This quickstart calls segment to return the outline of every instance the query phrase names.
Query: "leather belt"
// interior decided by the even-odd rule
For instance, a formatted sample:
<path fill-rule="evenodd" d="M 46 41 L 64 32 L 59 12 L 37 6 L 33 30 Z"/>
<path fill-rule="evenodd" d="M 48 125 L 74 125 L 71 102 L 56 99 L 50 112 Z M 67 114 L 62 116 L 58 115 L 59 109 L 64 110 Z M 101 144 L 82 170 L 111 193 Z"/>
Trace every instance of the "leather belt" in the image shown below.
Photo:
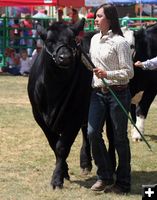
<path fill-rule="evenodd" d="M 92 89 L 95 91 L 105 93 L 109 92 L 109 88 L 114 91 L 121 91 L 127 88 L 128 86 L 128 84 L 124 85 L 112 85 L 108 87 L 110 88 L 103 86 L 105 87 L 96 87 Z"/>

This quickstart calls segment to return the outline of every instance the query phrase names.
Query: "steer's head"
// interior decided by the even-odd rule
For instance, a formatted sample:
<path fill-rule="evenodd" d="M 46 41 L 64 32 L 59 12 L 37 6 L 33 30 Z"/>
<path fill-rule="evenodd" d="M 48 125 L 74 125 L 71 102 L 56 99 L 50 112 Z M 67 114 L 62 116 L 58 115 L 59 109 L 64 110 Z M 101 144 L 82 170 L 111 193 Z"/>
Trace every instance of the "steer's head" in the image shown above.
<path fill-rule="evenodd" d="M 156 56 L 157 54 L 157 39 L 156 41 L 157 35 L 157 22 L 156 24 L 148 26 L 149 27 L 139 29 L 139 30 L 134 32 L 135 38 L 135 46 L 136 52 L 135 57 L 135 61 L 140 60 L 140 61 L 144 61 L 148 59 L 150 59 Z"/>
<path fill-rule="evenodd" d="M 51 58 L 56 65 L 61 68 L 68 69 L 75 61 L 75 60 L 77 53 L 77 48 L 76 37 L 83 29 L 85 21 L 85 19 L 83 19 L 77 23 L 73 25 L 69 25 L 58 22 L 53 23 L 47 30 L 45 30 L 42 28 L 38 26 L 38 31 L 40 28 L 40 35 L 44 42 L 45 46 L 45 53 L 46 51 L 48 57 L 52 57 Z"/>

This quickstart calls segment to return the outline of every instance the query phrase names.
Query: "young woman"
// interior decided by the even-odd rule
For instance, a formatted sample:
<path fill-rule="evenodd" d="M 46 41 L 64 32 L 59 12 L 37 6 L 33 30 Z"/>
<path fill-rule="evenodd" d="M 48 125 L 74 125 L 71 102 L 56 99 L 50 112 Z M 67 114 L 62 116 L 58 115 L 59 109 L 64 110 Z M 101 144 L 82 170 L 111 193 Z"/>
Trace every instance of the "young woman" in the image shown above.
<path fill-rule="evenodd" d="M 117 11 L 113 5 L 107 4 L 103 4 L 95 11 L 95 24 L 100 31 L 91 38 L 90 53 L 91 59 L 95 66 L 92 85 L 93 89 L 89 111 L 88 126 L 88 134 L 91 146 L 93 158 L 97 168 L 97 182 L 90 188 L 94 191 L 100 191 L 120 193 L 126 193 L 130 192 L 131 184 L 131 172 L 130 161 L 131 159 L 129 142 L 127 132 L 128 119 L 114 97 L 104 85 L 102 79 L 104 79 L 121 102 L 127 111 L 129 111 L 131 98 L 128 86 L 129 79 L 133 78 L 133 66 L 130 47 L 123 36 L 119 23 Z M 110 115 L 112 126 L 114 133 L 114 145 L 116 149 L 118 157 L 118 165 L 116 171 L 116 181 L 113 180 L 113 171 L 108 153 L 103 139 L 102 132 L 105 121 L 108 114 Z M 112 185 L 111 188 L 107 186 Z"/>

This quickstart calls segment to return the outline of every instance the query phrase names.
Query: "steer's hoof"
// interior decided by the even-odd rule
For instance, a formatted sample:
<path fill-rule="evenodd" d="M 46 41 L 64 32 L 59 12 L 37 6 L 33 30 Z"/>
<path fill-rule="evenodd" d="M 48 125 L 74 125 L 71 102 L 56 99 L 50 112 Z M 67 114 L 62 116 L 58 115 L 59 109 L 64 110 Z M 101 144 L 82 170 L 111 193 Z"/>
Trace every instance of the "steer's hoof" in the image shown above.
<path fill-rule="evenodd" d="M 141 142 L 142 140 L 142 138 L 132 138 L 132 141 L 135 142 Z"/>
<path fill-rule="evenodd" d="M 63 184 L 59 185 L 52 185 L 53 190 L 55 190 L 59 189 L 59 190 L 63 189 Z"/>
<path fill-rule="evenodd" d="M 70 181 L 70 177 L 68 173 L 69 172 L 65 173 L 64 174 L 64 178 L 69 181 Z"/>

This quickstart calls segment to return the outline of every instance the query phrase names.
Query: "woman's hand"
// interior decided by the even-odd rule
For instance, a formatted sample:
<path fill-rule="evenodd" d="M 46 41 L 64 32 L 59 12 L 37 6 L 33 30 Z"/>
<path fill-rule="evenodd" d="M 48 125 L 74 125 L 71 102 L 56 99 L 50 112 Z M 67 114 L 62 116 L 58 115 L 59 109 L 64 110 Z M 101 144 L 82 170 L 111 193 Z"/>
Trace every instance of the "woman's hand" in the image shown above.
<path fill-rule="evenodd" d="M 136 67 L 140 67 L 143 68 L 143 65 L 141 61 L 138 61 L 134 63 L 135 68 Z"/>
<path fill-rule="evenodd" d="M 107 78 L 107 74 L 106 71 L 103 70 L 97 67 L 93 69 L 94 74 L 99 78 Z"/>

